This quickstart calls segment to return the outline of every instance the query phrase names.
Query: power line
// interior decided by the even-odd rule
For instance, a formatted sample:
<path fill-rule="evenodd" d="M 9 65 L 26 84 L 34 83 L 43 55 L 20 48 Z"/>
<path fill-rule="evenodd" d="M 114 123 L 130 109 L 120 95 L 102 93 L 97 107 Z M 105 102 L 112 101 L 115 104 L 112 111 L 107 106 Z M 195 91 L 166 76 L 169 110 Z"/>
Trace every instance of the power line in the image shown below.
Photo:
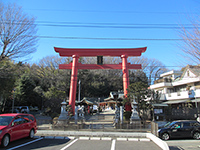
<path fill-rule="evenodd" d="M 179 38 L 175 39 L 172 39 L 168 38 L 170 39 L 164 38 L 166 39 L 162 38 L 164 39 L 158 38 L 107 38 L 101 37 L 103 38 L 99 37 L 98 38 L 96 37 L 66 37 L 50 36 L 38 36 L 36 37 L 43 38 L 58 39 L 63 39 L 78 40 L 82 39 L 85 40 L 121 40 L 128 41 L 126 40 L 137 41 L 188 41 L 190 40 L 195 41 L 199 41 L 200 39 L 177 39 Z"/>
<path fill-rule="evenodd" d="M 36 36 L 24 35 L 20 35 L 18 36 L 29 37 L 43 38 L 52 39 L 62 39 L 77 40 L 115 40 L 128 41 L 126 40 L 133 41 L 199 41 L 200 39 L 181 39 L 175 38 L 177 39 L 173 38 L 175 39 L 169 38 L 120 38 L 118 37 L 114 38 L 98 37 L 69 37 L 65 36 L 67 37 L 53 36 L 42 36 L 44 35 Z M 4 34 L 0 34 L 2 37 L 2 35 L 7 36 Z"/>
<path fill-rule="evenodd" d="M 32 22 L 32 25 L 44 26 L 55 27 L 60 27 L 77 28 L 113 28 L 130 29 L 184 29 L 182 28 L 189 29 L 200 28 L 199 26 L 200 26 L 199 24 L 184 24 L 180 25 L 176 24 L 140 24 L 134 23 L 136 24 L 128 23 L 95 23 L 87 22 L 89 23 L 79 22 L 58 22 L 40 21 L 36 21 L 36 23 Z M 22 24 L 26 25 L 28 22 L 30 26 L 30 22 L 18 21 L 14 22 L 14 21 L 4 21 L 1 23 L 10 24 L 15 24 L 19 25 Z"/>
<path fill-rule="evenodd" d="M 97 10 L 73 10 L 67 9 L 69 10 L 63 9 L 26 9 L 24 10 L 39 11 L 47 11 L 56 12 L 54 11 L 61 12 L 68 12 L 83 13 L 118 13 L 133 14 L 154 14 L 158 15 L 163 14 L 161 15 L 165 14 L 169 14 L 167 15 L 172 14 L 172 15 L 176 14 L 178 15 L 182 14 L 186 15 L 185 14 L 189 15 L 187 14 L 200 14 L 197 12 L 189 12 L 191 13 L 185 12 L 174 12 L 176 11 L 172 12 L 154 12 L 150 11 L 152 12 L 138 11 L 113 11 Z"/>

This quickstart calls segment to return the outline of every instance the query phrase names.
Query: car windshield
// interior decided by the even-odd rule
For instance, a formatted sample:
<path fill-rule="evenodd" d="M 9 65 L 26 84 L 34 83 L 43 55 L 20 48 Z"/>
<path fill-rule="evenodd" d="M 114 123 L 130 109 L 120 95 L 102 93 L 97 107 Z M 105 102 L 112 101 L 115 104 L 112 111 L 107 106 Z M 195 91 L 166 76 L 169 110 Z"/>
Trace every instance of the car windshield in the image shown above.
<path fill-rule="evenodd" d="M 168 128 L 174 125 L 176 122 L 168 122 L 168 123 L 163 126 L 167 128 Z"/>
<path fill-rule="evenodd" d="M 10 116 L 0 116 L 0 126 L 5 126 L 9 125 L 12 120 L 14 117 Z"/>

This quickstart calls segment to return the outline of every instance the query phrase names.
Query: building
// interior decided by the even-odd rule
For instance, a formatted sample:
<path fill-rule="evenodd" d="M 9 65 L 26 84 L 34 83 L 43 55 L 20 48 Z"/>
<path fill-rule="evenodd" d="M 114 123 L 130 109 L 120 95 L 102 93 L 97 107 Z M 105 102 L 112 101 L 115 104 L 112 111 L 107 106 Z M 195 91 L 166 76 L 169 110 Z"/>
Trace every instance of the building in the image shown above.
<path fill-rule="evenodd" d="M 198 104 L 200 101 L 200 65 L 196 66 L 187 65 L 183 70 L 184 71 L 174 71 L 174 70 L 164 73 L 160 75 L 160 79 L 156 80 L 153 85 L 150 86 L 150 89 L 152 89 L 156 91 L 159 91 L 160 95 L 160 99 L 162 103 L 167 104 L 171 106 L 173 106 L 173 108 L 177 108 L 177 109 L 186 107 L 186 106 L 194 109 L 194 108 L 198 108 Z"/>
<path fill-rule="evenodd" d="M 104 99 L 104 102 L 102 102 L 101 101 L 100 106 L 110 107 L 114 109 L 116 104 L 119 103 L 121 103 L 123 100 L 124 96 L 124 92 L 120 91 L 116 92 L 111 91 L 113 92 L 110 92 L 110 94 L 108 98 Z"/>

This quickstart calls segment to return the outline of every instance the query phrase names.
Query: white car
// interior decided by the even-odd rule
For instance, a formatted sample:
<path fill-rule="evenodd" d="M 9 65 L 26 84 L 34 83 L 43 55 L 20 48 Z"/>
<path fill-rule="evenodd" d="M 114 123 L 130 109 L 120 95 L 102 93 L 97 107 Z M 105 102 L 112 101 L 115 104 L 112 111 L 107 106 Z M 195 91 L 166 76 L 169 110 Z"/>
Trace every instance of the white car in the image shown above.
<path fill-rule="evenodd" d="M 98 110 L 98 106 L 97 105 L 93 105 L 93 111 L 95 114 Z"/>
<path fill-rule="evenodd" d="M 30 111 L 28 106 L 20 106 L 18 107 L 21 113 L 29 113 Z"/>

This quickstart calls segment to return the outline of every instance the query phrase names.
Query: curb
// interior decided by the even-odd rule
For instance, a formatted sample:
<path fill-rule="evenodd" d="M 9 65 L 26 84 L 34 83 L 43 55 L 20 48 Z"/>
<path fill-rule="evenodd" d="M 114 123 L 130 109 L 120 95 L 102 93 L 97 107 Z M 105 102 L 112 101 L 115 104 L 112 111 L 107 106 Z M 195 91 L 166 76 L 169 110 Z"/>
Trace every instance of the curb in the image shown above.
<path fill-rule="evenodd" d="M 166 142 L 162 140 L 154 135 L 150 133 L 146 133 L 146 137 L 153 141 L 154 143 L 164 150 L 169 150 L 169 147 Z"/>

